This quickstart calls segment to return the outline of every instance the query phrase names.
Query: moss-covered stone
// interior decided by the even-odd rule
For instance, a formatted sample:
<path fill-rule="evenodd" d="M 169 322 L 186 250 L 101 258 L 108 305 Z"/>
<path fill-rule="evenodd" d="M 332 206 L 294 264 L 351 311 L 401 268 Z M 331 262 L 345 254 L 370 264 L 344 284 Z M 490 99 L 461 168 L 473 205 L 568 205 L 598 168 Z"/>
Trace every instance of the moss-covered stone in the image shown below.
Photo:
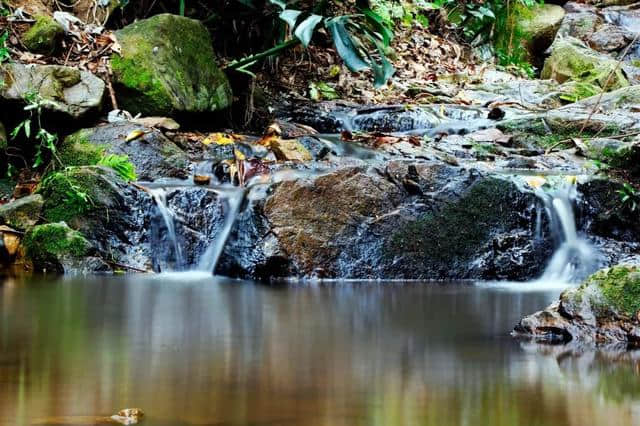
<path fill-rule="evenodd" d="M 56 222 L 63 221 L 73 225 L 74 220 L 83 216 L 93 211 L 100 206 L 100 201 L 106 198 L 111 198 L 115 190 L 101 177 L 105 170 L 100 167 L 70 167 L 62 171 L 52 172 L 44 178 L 38 191 L 45 199 L 42 214 L 48 222 Z"/>
<path fill-rule="evenodd" d="M 565 16 L 565 11 L 561 6 L 550 4 L 543 4 L 535 7 L 527 13 L 520 13 L 518 25 L 523 33 L 528 34 L 528 39 L 526 45 L 532 57 L 542 55 L 547 48 L 552 44 Z"/>
<path fill-rule="evenodd" d="M 148 19 L 139 21 L 122 29 L 115 34 L 122 48 L 122 54 L 112 57 L 112 67 L 118 88 L 117 95 L 123 107 L 132 112 L 150 115 L 170 115 L 177 112 L 211 112 L 228 107 L 232 101 L 230 85 L 224 74 L 216 65 L 210 37 L 205 27 L 198 21 L 170 14 L 161 14 Z"/>
<path fill-rule="evenodd" d="M 40 215 L 44 201 L 41 195 L 37 194 L 35 194 L 21 198 L 5 205 L 0 205 L 0 221 L 14 228 L 21 230 L 25 230 L 33 226 L 39 221 Z"/>
<path fill-rule="evenodd" d="M 30 258 L 39 269 L 46 267 L 46 265 L 56 265 L 64 257 L 80 257 L 86 255 L 90 247 L 89 243 L 80 232 L 73 230 L 64 222 L 52 223 L 37 226 L 30 230 L 25 236 L 23 243 L 27 257 Z"/>
<path fill-rule="evenodd" d="M 618 265 L 611 268 L 601 270 L 588 277 L 581 286 L 576 289 L 565 292 L 561 297 L 562 303 L 569 307 L 582 305 L 591 309 L 598 318 L 604 317 L 612 314 L 633 317 L 640 311 L 640 267 L 628 265 Z"/>
<path fill-rule="evenodd" d="M 101 145 L 91 143 L 88 138 L 90 132 L 86 130 L 81 130 L 67 137 L 58 148 L 58 155 L 62 163 L 67 166 L 75 166 L 96 165 L 103 157 L 105 153 L 105 147 Z"/>
<path fill-rule="evenodd" d="M 514 205 L 513 194 L 518 192 L 512 183 L 494 178 L 488 178 L 477 182 L 458 200 L 447 204 L 438 211 L 430 213 L 415 221 L 407 224 L 390 238 L 391 243 L 387 249 L 389 255 L 409 255 L 417 262 L 435 264 L 450 264 L 454 261 L 465 261 L 470 259 L 479 248 L 486 243 L 491 233 L 497 229 L 512 227 L 517 219 L 510 211 Z"/>
<path fill-rule="evenodd" d="M 30 51 L 47 55 L 53 54 L 57 49 L 59 43 L 64 34 L 64 29 L 52 18 L 49 16 L 44 15 L 36 17 L 36 23 L 23 35 L 22 42 Z"/>
<path fill-rule="evenodd" d="M 629 82 L 617 65 L 617 61 L 611 57 L 598 53 L 587 47 L 578 40 L 571 37 L 556 40 L 553 46 L 552 54 L 545 62 L 541 75 L 542 79 L 553 79 L 561 83 L 571 80 L 596 84 L 603 88 L 607 85 L 606 90 L 612 90 L 629 86 Z M 608 77 L 613 74 L 611 78 Z"/>

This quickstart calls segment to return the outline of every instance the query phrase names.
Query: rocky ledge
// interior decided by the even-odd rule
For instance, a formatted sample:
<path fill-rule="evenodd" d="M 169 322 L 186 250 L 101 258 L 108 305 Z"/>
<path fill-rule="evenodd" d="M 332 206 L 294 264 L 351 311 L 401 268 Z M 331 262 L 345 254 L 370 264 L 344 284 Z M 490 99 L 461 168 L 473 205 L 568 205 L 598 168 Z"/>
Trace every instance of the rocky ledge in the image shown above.
<path fill-rule="evenodd" d="M 513 331 L 514 335 L 544 343 L 566 343 L 571 342 L 588 345 L 601 346 L 615 346 L 640 347 L 640 267 L 628 264 L 621 264 L 614 267 L 602 270 L 592 275 L 581 286 L 566 291 L 561 295 L 559 300 L 543 310 L 522 319 Z"/>

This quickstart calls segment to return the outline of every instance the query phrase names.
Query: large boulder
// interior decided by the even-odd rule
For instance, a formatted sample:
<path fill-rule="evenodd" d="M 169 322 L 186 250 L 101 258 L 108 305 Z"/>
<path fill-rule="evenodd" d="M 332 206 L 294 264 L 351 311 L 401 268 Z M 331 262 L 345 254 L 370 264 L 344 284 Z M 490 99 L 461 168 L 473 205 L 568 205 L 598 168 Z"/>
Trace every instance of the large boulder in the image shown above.
<path fill-rule="evenodd" d="M 551 249 L 547 244 L 536 244 L 531 225 L 535 220 L 536 196 L 519 189 L 510 181 L 438 162 L 413 162 L 391 161 L 385 168 L 345 167 L 323 175 L 281 183 L 269 194 L 264 202 L 255 206 L 252 213 L 242 216 L 226 250 L 218 272 L 253 276 L 259 278 L 290 275 L 341 278 L 449 278 L 524 279 L 534 277 L 540 272 Z"/>
<path fill-rule="evenodd" d="M 67 137 L 58 148 L 58 155 L 63 164 L 70 166 L 85 166 L 96 165 L 107 155 L 126 155 L 135 168 L 135 172 L 139 180 L 154 180 L 160 177 L 186 178 L 188 174 L 187 168 L 189 164 L 187 155 L 176 145 L 158 130 L 129 122 L 120 122 L 97 127 L 81 130 Z M 131 141 L 131 135 L 141 135 Z"/>
<path fill-rule="evenodd" d="M 210 36 L 205 27 L 199 21 L 169 14 L 162 14 L 130 25 L 116 32 L 116 36 L 122 48 L 122 54 L 112 57 L 112 64 L 118 99 L 123 107 L 133 113 L 142 113 L 146 115 L 168 115 L 184 112 L 210 112 L 228 107 L 232 101 L 231 89 L 226 77 L 216 64 Z"/>
<path fill-rule="evenodd" d="M 575 81 L 591 83 L 602 87 L 606 86 L 607 91 L 629 86 L 629 83 L 623 73 L 619 68 L 616 60 L 608 56 L 599 53 L 587 47 L 577 39 L 569 37 L 557 40 L 552 47 L 552 54 L 545 62 L 540 78 L 553 79 L 561 83 L 568 81 Z M 611 78 L 608 77 L 613 74 Z"/>
<path fill-rule="evenodd" d="M 553 42 L 565 16 L 565 11 L 561 6 L 550 4 L 542 4 L 523 14 L 519 22 L 519 25 L 523 32 L 528 35 L 527 47 L 532 57 L 540 57 L 549 47 Z"/>
<path fill-rule="evenodd" d="M 150 195 L 123 181 L 113 170 L 98 166 L 70 167 L 58 172 L 53 172 L 44 178 L 38 191 L 45 199 L 41 216 L 48 222 L 65 222 L 73 229 L 81 232 L 103 259 L 141 269 L 147 269 L 150 265 L 147 229 L 152 203 Z"/>
<path fill-rule="evenodd" d="M 522 319 L 514 330 L 514 335 L 529 337 L 541 342 L 554 343 L 564 343 L 573 341 L 588 345 L 619 345 L 623 347 L 640 346 L 640 267 L 628 265 L 619 265 L 612 268 L 602 270 L 589 277 L 581 286 L 566 291 L 560 296 L 560 300 L 543 310 Z"/>
<path fill-rule="evenodd" d="M 42 107 L 46 109 L 66 114 L 77 119 L 90 111 L 100 108 L 104 94 L 105 88 L 104 82 L 93 74 L 70 67 L 51 65 L 28 65 L 15 63 L 0 65 L 0 97 L 7 100 L 22 101 L 35 93 L 39 96 Z"/>

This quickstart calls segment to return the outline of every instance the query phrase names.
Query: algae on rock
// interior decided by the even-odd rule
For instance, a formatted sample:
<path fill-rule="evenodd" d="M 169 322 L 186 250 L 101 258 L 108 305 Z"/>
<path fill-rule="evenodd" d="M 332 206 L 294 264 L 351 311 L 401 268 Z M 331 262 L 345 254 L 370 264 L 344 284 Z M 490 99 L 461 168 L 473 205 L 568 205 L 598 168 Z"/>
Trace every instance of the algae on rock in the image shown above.
<path fill-rule="evenodd" d="M 227 108 L 232 102 L 231 88 L 226 77 L 216 64 L 210 36 L 205 27 L 198 21 L 170 14 L 161 14 L 132 24 L 116 32 L 116 36 L 122 48 L 122 54 L 112 57 L 112 66 L 117 87 L 117 95 L 123 107 L 133 113 L 141 113 L 147 115 L 169 115 L 180 112 L 209 112 Z"/>
<path fill-rule="evenodd" d="M 86 255 L 90 248 L 90 244 L 81 233 L 72 229 L 64 222 L 50 223 L 36 226 L 26 234 L 23 243 L 27 256 L 38 270 L 47 270 L 51 269 L 60 272 L 64 272 L 64 268 L 61 265 L 65 258 L 78 258 Z"/>
<path fill-rule="evenodd" d="M 44 15 L 36 16 L 36 22 L 23 36 L 22 41 L 27 49 L 35 53 L 40 53 L 46 55 L 50 55 L 54 54 L 58 46 L 60 40 L 64 34 L 64 30 L 62 26 L 55 21 L 52 17 Z"/>

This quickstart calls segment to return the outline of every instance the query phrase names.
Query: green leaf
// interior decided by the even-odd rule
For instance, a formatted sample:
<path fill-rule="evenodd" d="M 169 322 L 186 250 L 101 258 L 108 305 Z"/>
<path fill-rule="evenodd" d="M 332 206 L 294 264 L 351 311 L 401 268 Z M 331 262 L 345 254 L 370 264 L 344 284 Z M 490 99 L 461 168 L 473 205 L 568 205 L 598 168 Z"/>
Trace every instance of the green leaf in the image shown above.
<path fill-rule="evenodd" d="M 370 9 L 364 9 L 362 11 L 369 23 L 373 25 L 377 33 L 379 33 L 386 48 L 391 44 L 390 43 L 393 38 L 393 32 L 390 27 L 387 21 L 384 20 L 381 16 Z"/>
<path fill-rule="evenodd" d="M 322 21 L 323 17 L 318 15 L 313 14 L 308 17 L 302 22 L 298 26 L 295 30 L 294 34 L 302 43 L 306 47 L 308 46 L 311 40 L 314 31 L 317 25 Z"/>
<path fill-rule="evenodd" d="M 379 88 L 385 85 L 389 78 L 391 78 L 395 72 L 395 69 L 385 56 L 382 56 L 380 65 L 375 62 L 376 61 L 371 60 L 371 67 L 374 73 L 374 87 Z"/>
<path fill-rule="evenodd" d="M 284 11 L 280 13 L 279 17 L 288 24 L 291 29 L 295 28 L 298 17 L 300 16 L 302 12 L 300 11 L 289 9 L 291 10 L 284 10 Z"/>
<path fill-rule="evenodd" d="M 279 0 L 270 0 L 270 4 L 271 3 L 279 7 L 283 10 L 285 10 L 287 6 L 285 1 Z"/>
<path fill-rule="evenodd" d="M 351 71 L 356 72 L 362 71 L 369 68 L 369 65 L 363 60 L 358 52 L 350 35 L 345 26 L 346 16 L 341 16 L 326 20 L 325 25 L 331 34 L 337 51 L 340 56 L 344 61 L 346 65 Z"/>

